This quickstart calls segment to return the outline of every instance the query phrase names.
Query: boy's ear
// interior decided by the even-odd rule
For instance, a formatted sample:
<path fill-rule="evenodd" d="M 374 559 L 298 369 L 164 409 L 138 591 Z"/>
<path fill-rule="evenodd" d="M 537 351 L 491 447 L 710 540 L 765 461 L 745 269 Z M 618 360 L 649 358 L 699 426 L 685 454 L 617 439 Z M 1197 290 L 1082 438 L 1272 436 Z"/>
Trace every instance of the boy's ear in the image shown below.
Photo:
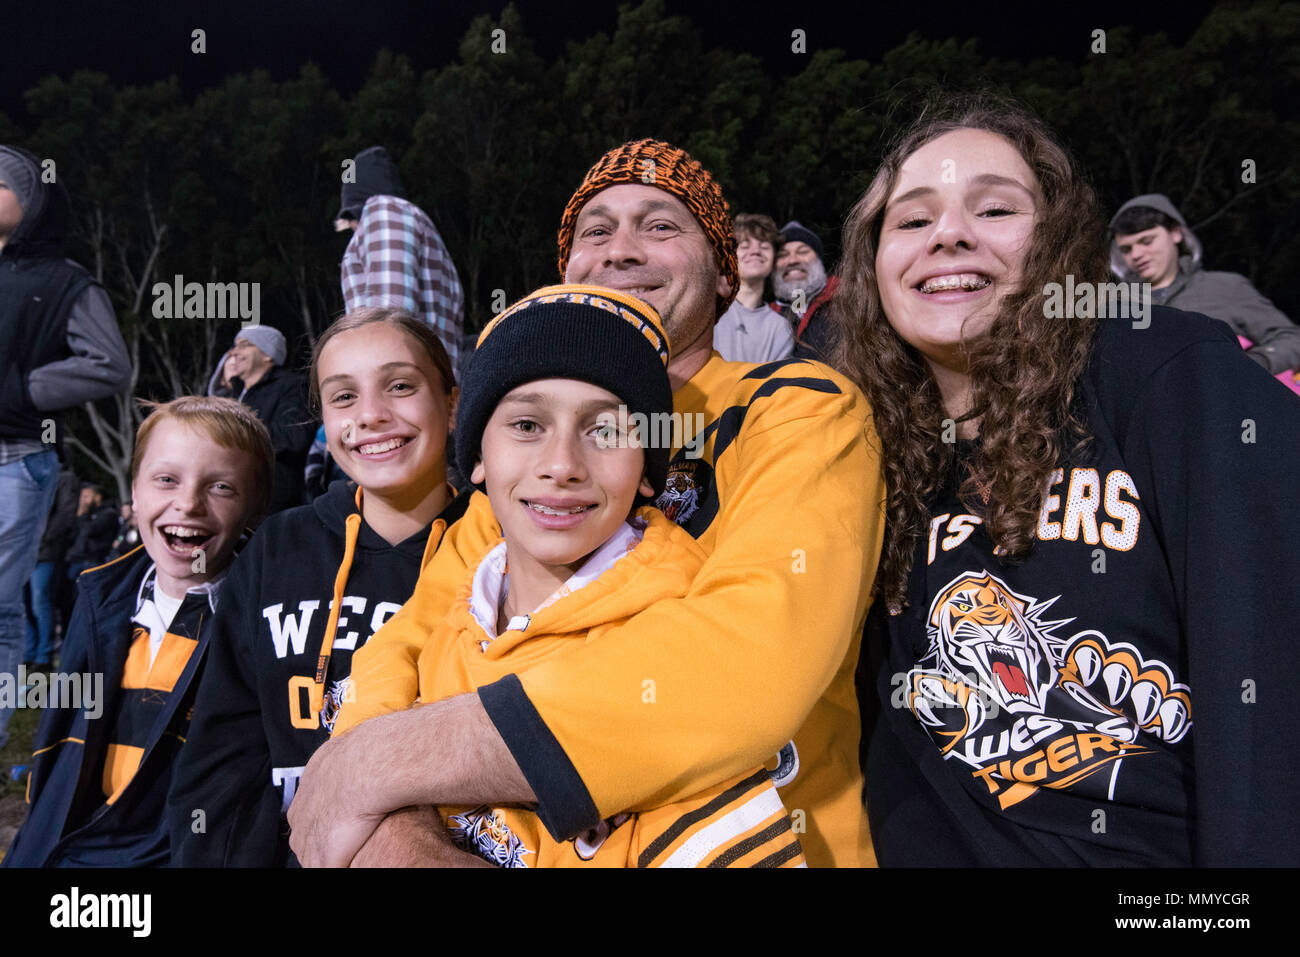
<path fill-rule="evenodd" d="M 655 496 L 654 490 L 647 477 L 644 474 L 638 487 L 638 493 L 648 498 L 653 499 Z"/>
<path fill-rule="evenodd" d="M 485 472 L 481 458 L 476 463 L 470 474 L 470 480 L 472 484 L 481 485 L 485 483 Z"/>
<path fill-rule="evenodd" d="M 459 387 L 453 386 L 450 391 L 449 396 L 449 423 L 448 421 L 449 431 L 454 431 L 460 393 Z"/>

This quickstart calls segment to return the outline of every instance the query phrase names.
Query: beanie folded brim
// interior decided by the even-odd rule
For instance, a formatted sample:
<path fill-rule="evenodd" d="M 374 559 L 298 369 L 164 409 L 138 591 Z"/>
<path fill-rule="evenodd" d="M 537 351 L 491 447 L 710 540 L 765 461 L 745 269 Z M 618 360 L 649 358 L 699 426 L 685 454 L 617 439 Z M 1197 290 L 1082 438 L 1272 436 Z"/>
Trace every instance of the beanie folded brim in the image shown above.
<path fill-rule="evenodd" d="M 591 383 L 617 396 L 630 416 L 672 413 L 673 399 L 666 370 L 667 344 L 660 328 L 629 308 L 616 312 L 579 302 L 537 301 L 543 308 L 526 308 L 501 315 L 502 326 L 489 325 L 466 366 L 459 400 L 455 435 L 457 460 L 467 474 L 481 458 L 481 439 L 487 425 L 500 400 L 520 385 L 544 379 L 569 378 Z M 644 448 L 646 476 L 657 494 L 664 488 L 671 448 Z"/>

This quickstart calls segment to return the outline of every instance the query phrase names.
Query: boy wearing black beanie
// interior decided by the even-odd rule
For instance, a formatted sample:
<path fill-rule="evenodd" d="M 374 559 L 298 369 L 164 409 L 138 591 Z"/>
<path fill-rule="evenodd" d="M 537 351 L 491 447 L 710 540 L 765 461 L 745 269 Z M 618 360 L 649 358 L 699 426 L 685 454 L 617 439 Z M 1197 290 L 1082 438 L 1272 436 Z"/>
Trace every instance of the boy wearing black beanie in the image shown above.
<path fill-rule="evenodd" d="M 616 655 L 618 626 L 662 599 L 684 596 L 704 558 L 691 536 L 652 507 L 633 508 L 639 496 L 649 500 L 665 486 L 668 448 L 642 448 L 642 434 L 620 432 L 618 423 L 673 412 L 666 368 L 670 351 L 659 316 L 650 306 L 624 293 L 598 287 L 569 285 L 541 288 L 500 315 L 482 332 L 462 385 L 455 433 L 458 460 L 472 467 L 471 480 L 486 490 L 504 537 L 473 563 L 451 612 L 410 652 L 400 675 L 388 657 L 372 666 L 362 652 L 354 660 L 352 698 L 337 718 L 336 735 L 369 717 L 460 694 L 541 664 L 578 643 L 605 642 Z M 581 838 L 558 842 L 547 832 L 536 812 L 510 807 L 438 808 L 466 866 L 801 866 L 804 855 L 768 771 L 757 768 L 679 802 L 649 811 L 614 814 Z M 592 695 L 656 695 L 652 682 L 640 688 L 593 687 Z"/>

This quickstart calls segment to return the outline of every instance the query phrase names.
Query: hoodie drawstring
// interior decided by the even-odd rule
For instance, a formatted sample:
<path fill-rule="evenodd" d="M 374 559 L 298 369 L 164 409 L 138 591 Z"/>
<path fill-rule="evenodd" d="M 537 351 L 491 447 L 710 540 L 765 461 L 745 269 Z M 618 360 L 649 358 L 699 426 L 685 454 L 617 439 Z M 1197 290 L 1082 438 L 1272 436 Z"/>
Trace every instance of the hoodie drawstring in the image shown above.
<path fill-rule="evenodd" d="M 353 560 L 361 522 L 362 489 L 358 488 L 356 494 L 357 511 L 347 516 L 345 524 L 345 545 L 343 558 L 335 578 L 332 603 L 320 650 L 313 684 L 310 693 L 310 704 L 313 720 L 317 720 L 323 705 L 326 678 L 341 610 L 341 603 Z"/>

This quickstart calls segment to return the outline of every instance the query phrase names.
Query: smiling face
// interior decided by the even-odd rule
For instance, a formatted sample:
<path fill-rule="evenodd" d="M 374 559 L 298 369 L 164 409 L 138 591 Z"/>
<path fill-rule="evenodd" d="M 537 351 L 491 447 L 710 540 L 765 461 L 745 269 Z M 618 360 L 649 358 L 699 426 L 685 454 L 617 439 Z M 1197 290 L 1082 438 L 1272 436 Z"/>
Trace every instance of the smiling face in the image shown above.
<path fill-rule="evenodd" d="M 1126 267 L 1144 281 L 1150 282 L 1153 288 L 1162 288 L 1171 284 L 1178 275 L 1179 244 L 1183 239 L 1181 229 L 1168 229 L 1162 226 L 1158 226 L 1135 234 L 1115 236 L 1115 243 L 1123 257 Z"/>
<path fill-rule="evenodd" d="M 520 573 L 536 581 L 543 576 L 563 582 L 593 552 L 603 544 L 630 515 L 638 493 L 650 497 L 654 491 L 645 477 L 644 452 L 625 441 L 610 441 L 608 415 L 616 415 L 622 400 L 598 386 L 572 379 L 546 379 L 527 383 L 512 390 L 499 402 L 483 433 L 480 458 L 470 480 L 484 485 L 506 539 L 512 577 Z"/>
<path fill-rule="evenodd" d="M 650 186 L 626 184 L 603 189 L 586 204 L 577 217 L 571 253 L 564 282 L 597 285 L 626 292 L 651 304 L 662 318 L 675 363 L 706 337 L 711 348 L 717 296 L 728 296 L 730 289 L 718 268 L 712 248 L 699 222 L 681 201 L 665 191 Z"/>
<path fill-rule="evenodd" d="M 446 481 L 445 450 L 452 402 L 426 349 L 412 336 L 388 322 L 372 322 L 333 336 L 321 349 L 317 366 L 322 417 L 329 451 L 338 465 L 367 492 L 397 503 L 422 500 Z"/>
<path fill-rule="evenodd" d="M 237 338 L 228 355 L 223 370 L 224 375 L 229 379 L 237 376 L 245 380 L 258 379 L 274 365 L 273 361 L 267 354 L 247 340 Z"/>
<path fill-rule="evenodd" d="M 1022 267 L 1039 200 L 1037 178 L 1012 144 L 996 134 L 974 129 L 962 129 L 945 134 L 920 147 L 905 160 L 884 209 L 875 262 L 880 299 L 893 330 L 934 365 L 964 373 L 960 342 L 978 337 L 990 327 L 1003 298 L 1020 287 Z"/>
<path fill-rule="evenodd" d="M 254 518 L 259 504 L 256 462 L 250 453 L 218 445 L 206 432 L 173 419 L 164 419 L 151 432 L 132 486 L 133 507 L 142 543 L 157 567 L 157 584 L 173 598 L 183 597 L 187 589 L 208 581 L 228 566 L 243 528 Z M 197 562 L 200 548 L 204 561 Z"/>
<path fill-rule="evenodd" d="M 773 288 L 778 300 L 788 303 L 793 303 L 801 297 L 805 304 L 825 288 L 827 277 L 823 263 L 813 248 L 804 243 L 796 241 L 785 245 L 777 256 L 775 272 L 773 278 Z"/>
<path fill-rule="evenodd" d="M 237 353 L 233 348 L 227 355 L 223 367 L 222 375 L 224 380 L 228 383 L 237 376 L 241 375 L 242 371 L 246 365 L 247 358 L 243 350 Z"/>
<path fill-rule="evenodd" d="M 791 285 L 797 285 L 807 280 L 812 264 L 819 261 L 816 251 L 806 243 L 799 241 L 791 241 L 784 244 L 776 260 L 776 268 L 782 280 Z"/>
<path fill-rule="evenodd" d="M 775 255 L 773 244 L 749 233 L 745 233 L 737 236 L 737 247 L 739 275 L 742 281 L 765 279 L 774 267 Z"/>

